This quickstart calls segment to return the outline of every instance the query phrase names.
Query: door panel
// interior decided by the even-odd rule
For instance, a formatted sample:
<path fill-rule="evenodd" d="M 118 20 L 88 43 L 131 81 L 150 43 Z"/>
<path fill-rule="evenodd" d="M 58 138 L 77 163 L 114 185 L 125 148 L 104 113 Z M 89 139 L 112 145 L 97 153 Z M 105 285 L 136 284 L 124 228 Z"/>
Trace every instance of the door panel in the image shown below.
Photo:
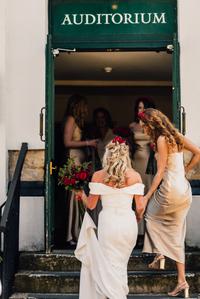
<path fill-rule="evenodd" d="M 177 34 L 174 34 L 173 43 L 173 68 L 172 72 L 173 90 L 173 121 L 177 128 L 180 129 L 180 69 L 179 71 L 180 63 L 180 46 L 177 38 Z"/>
<path fill-rule="evenodd" d="M 46 251 L 50 252 L 54 242 L 54 195 L 55 181 L 54 177 L 51 173 L 50 168 L 51 164 L 54 160 L 54 59 L 52 51 L 52 42 L 51 35 L 48 35 L 47 39 L 46 54 L 46 124 L 45 128 L 46 138 L 45 164 L 46 172 L 46 179 L 45 202 L 45 230 L 46 234 L 45 235 Z"/>

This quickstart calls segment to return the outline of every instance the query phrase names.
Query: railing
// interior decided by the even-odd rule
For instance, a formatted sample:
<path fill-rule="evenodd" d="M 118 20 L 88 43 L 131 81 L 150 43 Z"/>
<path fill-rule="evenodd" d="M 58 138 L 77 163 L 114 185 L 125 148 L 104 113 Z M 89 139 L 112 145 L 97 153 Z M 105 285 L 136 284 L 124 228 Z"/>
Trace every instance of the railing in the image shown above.
<path fill-rule="evenodd" d="M 20 197 L 20 183 L 21 173 L 26 154 L 28 147 L 27 143 L 22 143 L 21 149 L 18 158 L 13 177 L 9 187 L 7 198 L 6 202 L 1 205 L 0 210 L 0 215 L 2 215 L 0 225 L 0 238 L 2 242 L 1 247 L 3 260 L 1 264 L 1 272 L 2 290 L 1 299 L 8 299 L 11 294 L 14 280 L 14 276 L 17 271 L 18 267 L 19 253 L 19 219 Z"/>

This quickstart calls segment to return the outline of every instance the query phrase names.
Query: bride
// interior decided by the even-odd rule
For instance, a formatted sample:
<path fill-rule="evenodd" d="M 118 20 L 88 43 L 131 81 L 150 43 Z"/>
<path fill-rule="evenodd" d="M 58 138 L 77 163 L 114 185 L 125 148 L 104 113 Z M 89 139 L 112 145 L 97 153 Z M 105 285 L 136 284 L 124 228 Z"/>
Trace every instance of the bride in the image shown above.
<path fill-rule="evenodd" d="M 107 145 L 103 160 L 103 169 L 94 173 L 90 186 L 90 194 L 88 198 L 82 190 L 76 195 L 81 197 L 83 201 L 90 210 L 96 207 L 98 200 L 102 201 L 103 210 L 99 213 L 99 219 L 98 230 L 96 234 L 96 227 L 94 223 L 87 212 L 85 214 L 75 254 L 76 258 L 82 262 L 80 282 L 80 288 L 79 299 L 126 299 L 129 291 L 128 287 L 127 270 L 128 261 L 136 242 L 138 229 L 137 223 L 141 218 L 144 208 L 142 198 L 144 191 L 144 186 L 142 183 L 140 175 L 131 168 L 131 164 L 129 156 L 129 148 L 125 140 L 120 137 L 116 137 Z M 134 198 L 136 205 L 136 217 L 132 207 L 132 201 Z"/>

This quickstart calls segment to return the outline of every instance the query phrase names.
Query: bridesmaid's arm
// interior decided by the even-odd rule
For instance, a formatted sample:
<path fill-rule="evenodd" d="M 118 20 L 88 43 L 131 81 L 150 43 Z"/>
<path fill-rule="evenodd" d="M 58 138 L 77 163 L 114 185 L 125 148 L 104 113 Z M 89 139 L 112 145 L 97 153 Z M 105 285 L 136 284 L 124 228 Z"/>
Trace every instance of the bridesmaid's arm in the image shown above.
<path fill-rule="evenodd" d="M 194 166 L 200 162 L 200 148 L 193 144 L 190 140 L 185 137 L 183 137 L 184 147 L 186 150 L 190 151 L 193 155 L 190 161 L 186 167 L 185 166 L 185 171 L 186 173 L 190 171 L 190 170 L 194 168 Z"/>
<path fill-rule="evenodd" d="M 146 200 L 146 204 L 158 187 L 161 182 L 163 178 L 164 173 L 167 163 L 168 153 L 168 149 L 166 141 L 164 136 L 160 136 L 157 141 L 157 149 L 158 153 L 157 162 L 157 170 L 156 174 L 153 179 L 152 184 L 149 190 L 145 196 L 144 197 L 145 202 Z"/>

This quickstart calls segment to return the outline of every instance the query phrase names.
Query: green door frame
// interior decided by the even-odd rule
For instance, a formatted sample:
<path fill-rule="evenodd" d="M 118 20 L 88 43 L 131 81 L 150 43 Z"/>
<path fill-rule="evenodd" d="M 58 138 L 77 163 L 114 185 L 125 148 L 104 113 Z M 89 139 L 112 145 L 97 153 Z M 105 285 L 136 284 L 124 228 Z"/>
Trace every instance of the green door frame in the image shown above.
<path fill-rule="evenodd" d="M 52 248 L 54 240 L 54 179 L 50 172 L 50 164 L 54 159 L 54 107 L 55 103 L 54 96 L 54 64 L 53 49 L 60 48 L 70 48 L 71 44 L 67 46 L 66 42 L 52 43 L 52 38 L 49 33 L 47 40 L 46 55 L 46 146 L 45 155 L 46 181 L 45 204 L 45 247 L 47 252 L 50 252 Z M 177 34 L 168 38 L 160 36 L 160 40 L 158 42 L 157 36 L 153 35 L 145 41 L 140 38 L 139 36 L 134 38 L 131 42 L 122 44 L 120 46 L 120 50 L 135 51 L 145 50 L 147 51 L 160 49 L 161 50 L 167 50 L 172 51 L 173 59 L 173 71 L 172 75 L 173 87 L 173 121 L 177 128 L 180 128 L 180 69 L 179 58 L 180 54 Z M 89 47 L 88 46 L 87 40 L 85 44 L 77 44 L 77 52 L 82 51 L 96 51 L 94 52 L 103 51 L 107 51 L 107 49 L 113 49 L 117 48 L 105 41 L 105 48 L 101 49 L 94 46 L 91 43 Z M 50 8 L 49 9 L 49 25 L 51 22 Z M 49 26 L 49 32 L 51 32 L 51 26 Z"/>
<path fill-rule="evenodd" d="M 172 48 L 173 54 L 173 65 L 172 76 L 173 88 L 172 86 L 173 94 L 173 122 L 178 129 L 181 129 L 180 113 L 181 107 L 181 102 L 180 91 L 181 93 L 180 84 L 180 45 L 178 39 L 177 34 L 174 34 L 173 41 L 173 50 Z"/>
<path fill-rule="evenodd" d="M 51 169 L 54 158 L 55 151 L 54 146 L 54 107 L 55 103 L 54 98 L 55 100 L 54 91 L 54 59 L 52 51 L 52 39 L 51 35 L 47 35 L 46 56 L 46 108 L 45 131 L 45 248 L 46 252 L 50 252 L 54 241 L 54 187 L 55 185 L 54 178 L 51 174 L 52 169 Z"/>

